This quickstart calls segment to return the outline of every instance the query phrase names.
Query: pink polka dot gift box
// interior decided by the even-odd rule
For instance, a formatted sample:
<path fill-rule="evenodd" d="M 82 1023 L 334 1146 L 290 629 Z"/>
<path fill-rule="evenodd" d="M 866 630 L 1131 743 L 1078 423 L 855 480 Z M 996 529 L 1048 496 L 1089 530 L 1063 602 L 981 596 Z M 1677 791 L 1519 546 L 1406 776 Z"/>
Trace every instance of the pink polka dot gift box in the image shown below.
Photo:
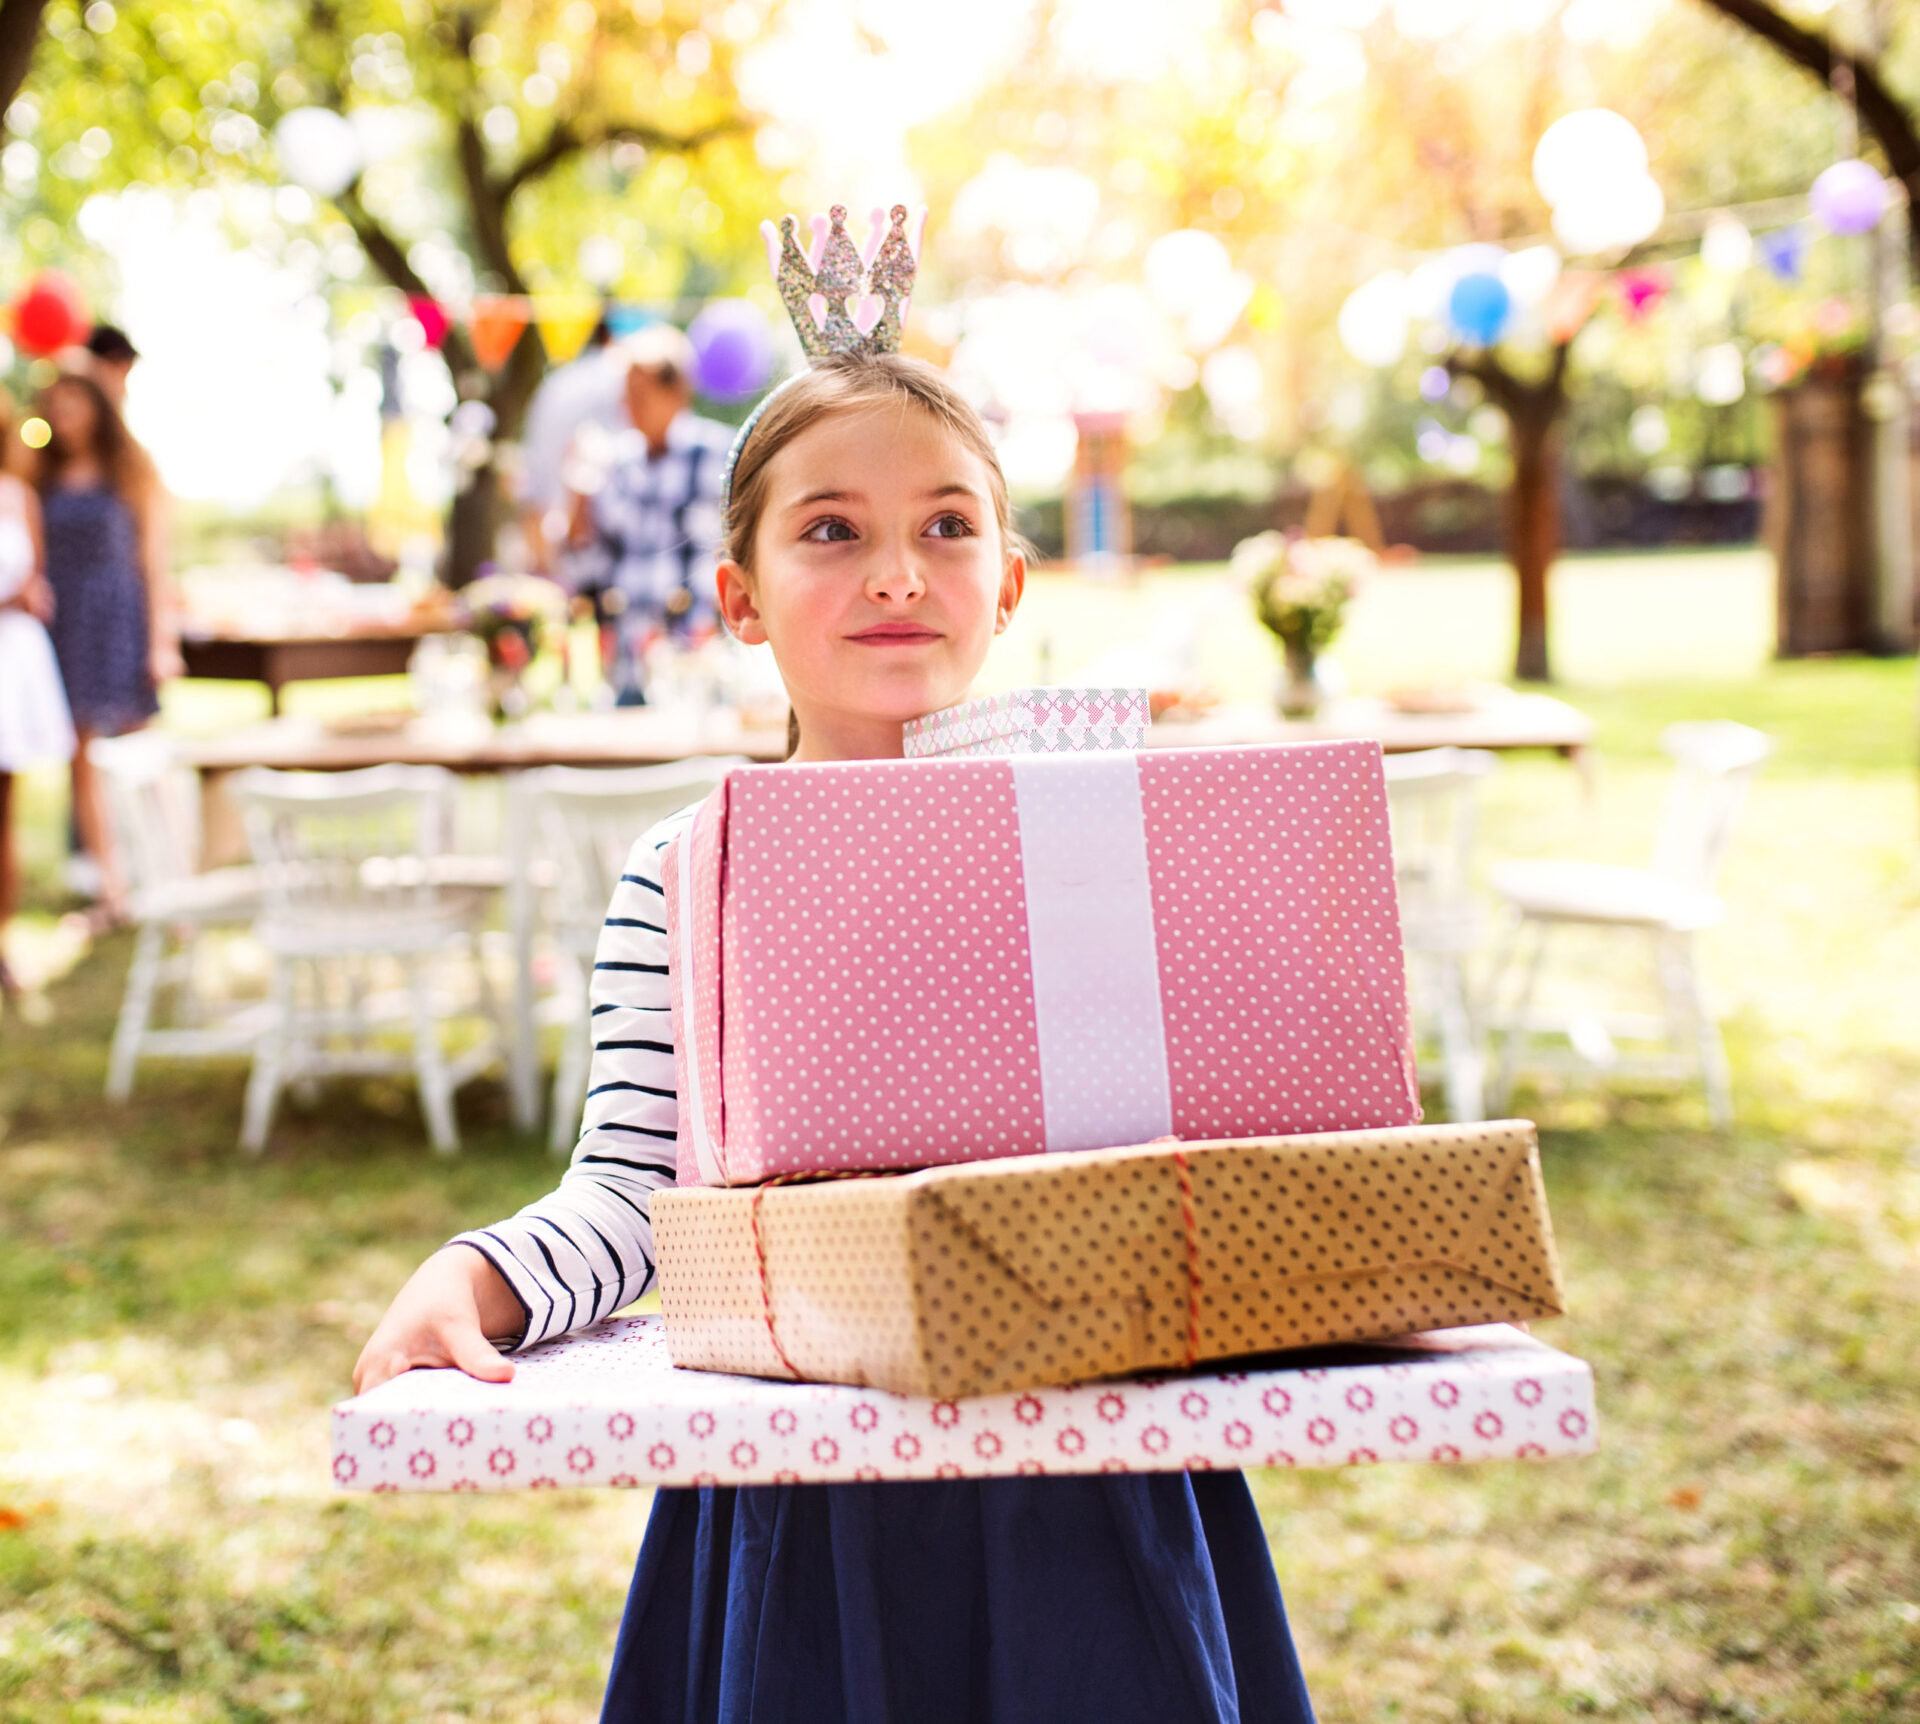
<path fill-rule="evenodd" d="M 902 729 L 905 757 L 917 758 L 1142 748 L 1150 722 L 1150 698 L 1144 689 L 1042 687 L 1016 689 L 959 705 L 911 722 Z"/>
<path fill-rule="evenodd" d="M 1364 1129 L 1419 1119 L 1384 781 L 1376 742 L 1335 741 L 1277 746 L 1040 754 L 741 768 L 730 774 L 665 854 L 663 871 L 676 1047 L 680 1183 L 735 1186 L 796 1173 L 891 1169 L 1143 1142 Z"/>
<path fill-rule="evenodd" d="M 566 1486 L 731 1485 L 1052 1474 L 1360 1465 L 1390 1461 L 1455 1462 L 1580 1456 L 1597 1446 L 1593 1386 L 1588 1365 L 1503 1325 L 1437 1331 L 1359 1350 L 1298 1355 L 1243 1370 L 1123 1380 L 962 1400 L 914 1399 L 843 1386 L 784 1383 L 673 1368 L 656 1317 L 619 1318 L 520 1356 L 512 1383 L 490 1386 L 451 1370 L 414 1370 L 333 1408 L 333 1476 L 341 1488 L 381 1492 L 539 1489 Z"/>

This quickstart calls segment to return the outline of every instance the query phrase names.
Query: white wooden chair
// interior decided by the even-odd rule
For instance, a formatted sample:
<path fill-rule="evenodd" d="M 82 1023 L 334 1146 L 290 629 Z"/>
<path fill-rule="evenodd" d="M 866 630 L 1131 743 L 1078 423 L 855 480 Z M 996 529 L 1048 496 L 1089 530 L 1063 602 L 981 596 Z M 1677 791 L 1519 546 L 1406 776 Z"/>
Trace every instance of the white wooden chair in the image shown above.
<path fill-rule="evenodd" d="M 608 907 L 634 842 L 654 823 L 704 796 L 744 759 L 714 757 L 633 769 L 542 768 L 528 773 L 520 784 L 526 807 L 532 810 L 555 882 L 550 912 L 559 971 L 546 1019 L 564 1024 L 564 1039 L 556 1067 L 550 1107 L 549 1142 L 554 1155 L 568 1154 L 577 1136 L 587 1087 L 590 1057 L 589 990 L 595 951 Z"/>
<path fill-rule="evenodd" d="M 1610 1070 L 1625 1075 L 1698 1078 L 1704 1086 L 1712 1121 L 1722 1129 L 1732 1123 L 1731 1079 L 1719 1028 L 1702 992 L 1696 958 L 1697 935 L 1720 921 L 1724 908 L 1714 886 L 1751 779 L 1774 746 L 1765 734 L 1735 722 L 1673 724 L 1662 739 L 1675 764 L 1651 864 L 1644 870 L 1576 860 L 1514 860 L 1494 866 L 1489 881 L 1510 912 L 1510 932 L 1489 992 L 1491 1027 L 1502 1040 L 1491 1105 L 1504 1110 L 1519 1071 Z M 1585 1011 L 1555 1018 L 1534 1009 L 1551 935 L 1572 924 L 1611 929 L 1649 942 L 1664 1007 L 1659 1015 Z M 1543 1033 L 1564 1036 L 1566 1048 L 1535 1048 L 1532 1040 Z M 1516 967 L 1520 977 L 1511 1002 L 1502 1007 L 1498 995 Z M 1656 1044 L 1650 1051 L 1622 1052 L 1618 1040 Z"/>
<path fill-rule="evenodd" d="M 129 882 L 129 911 L 138 931 L 108 1063 L 106 1094 L 115 1102 L 129 1099 L 142 1058 L 203 1058 L 245 1055 L 265 1024 L 260 1002 L 236 1008 L 209 999 L 201 988 L 202 937 L 213 931 L 235 932 L 248 928 L 261 906 L 261 881 L 255 867 L 225 867 L 202 872 L 201 794 L 197 775 L 180 761 L 171 740 L 156 730 L 146 730 L 91 742 L 88 756 L 102 777 L 112 826 Z M 170 994 L 171 1011 L 161 1021 L 162 994 Z"/>
<path fill-rule="evenodd" d="M 329 1076 L 413 1071 L 434 1151 L 449 1155 L 459 1148 L 452 1097 L 460 1086 L 501 1060 L 504 1043 L 499 1012 L 479 957 L 480 930 L 495 894 L 447 854 L 454 776 L 440 768 L 390 765 L 334 774 L 282 773 L 256 767 L 236 776 L 229 787 L 243 813 L 263 884 L 263 906 L 255 930 L 270 959 L 272 1020 L 257 1044 L 245 1103 L 241 1144 L 251 1154 L 263 1151 L 281 1090 Z M 468 1050 L 450 1058 L 442 1040 L 442 1025 L 461 1015 L 443 984 L 450 959 L 467 958 L 488 1027 Z M 381 1044 L 383 1033 L 397 1021 L 410 1043 L 405 1053 Z M 400 988 L 380 990 L 397 972 Z"/>
<path fill-rule="evenodd" d="M 1472 868 L 1481 784 L 1497 767 L 1497 757 L 1485 751 L 1443 748 L 1387 757 L 1384 764 L 1393 830 L 1393 848 L 1411 1000 L 1417 1029 L 1431 1033 L 1439 1048 L 1448 1116 L 1458 1123 L 1485 1119 L 1483 1047 L 1467 971 L 1480 935 L 1480 915 L 1473 888 Z"/>

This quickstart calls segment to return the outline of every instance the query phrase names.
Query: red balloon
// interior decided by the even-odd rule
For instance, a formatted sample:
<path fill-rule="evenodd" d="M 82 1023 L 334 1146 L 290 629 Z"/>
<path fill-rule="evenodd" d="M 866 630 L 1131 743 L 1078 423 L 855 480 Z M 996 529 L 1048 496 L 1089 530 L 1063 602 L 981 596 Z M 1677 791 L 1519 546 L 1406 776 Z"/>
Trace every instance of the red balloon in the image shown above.
<path fill-rule="evenodd" d="M 61 271 L 43 270 L 13 302 L 13 338 L 18 347 L 35 358 L 51 355 L 86 338 L 91 322 L 78 286 Z"/>

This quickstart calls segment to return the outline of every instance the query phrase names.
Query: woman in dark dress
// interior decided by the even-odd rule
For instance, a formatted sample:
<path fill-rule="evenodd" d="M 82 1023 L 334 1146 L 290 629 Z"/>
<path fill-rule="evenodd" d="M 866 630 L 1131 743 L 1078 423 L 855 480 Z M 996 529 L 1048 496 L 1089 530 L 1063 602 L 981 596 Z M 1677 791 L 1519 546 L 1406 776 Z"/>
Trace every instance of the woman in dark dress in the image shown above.
<path fill-rule="evenodd" d="M 168 585 L 162 498 L 150 463 L 99 386 L 89 378 L 67 374 L 43 390 L 36 408 L 50 431 L 35 474 L 44 523 L 46 571 L 56 602 L 50 630 L 78 740 L 72 763 L 73 804 L 83 844 L 99 864 L 102 884 L 97 919 L 106 926 L 124 917 L 125 888 L 107 819 L 103 791 L 86 749 L 93 737 L 117 735 L 143 726 L 158 712 L 157 687 L 181 671 Z"/>

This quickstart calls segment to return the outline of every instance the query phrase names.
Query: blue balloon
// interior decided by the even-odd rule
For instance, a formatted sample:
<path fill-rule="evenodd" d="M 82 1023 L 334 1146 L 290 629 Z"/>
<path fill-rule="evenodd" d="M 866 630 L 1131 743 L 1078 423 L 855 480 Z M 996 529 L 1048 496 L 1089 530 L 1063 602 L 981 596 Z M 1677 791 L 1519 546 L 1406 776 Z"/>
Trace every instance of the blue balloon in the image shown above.
<path fill-rule="evenodd" d="M 1486 271 L 1463 275 L 1453 286 L 1447 304 L 1448 321 L 1460 338 L 1475 345 L 1491 346 L 1505 326 L 1512 311 L 1512 295 L 1499 277 Z"/>
<path fill-rule="evenodd" d="M 700 392 L 718 401 L 742 401 L 765 387 L 772 373 L 775 357 L 774 335 L 764 314 L 752 303 L 741 298 L 711 301 L 694 318 L 686 331 L 694 349 L 694 383 Z"/>

